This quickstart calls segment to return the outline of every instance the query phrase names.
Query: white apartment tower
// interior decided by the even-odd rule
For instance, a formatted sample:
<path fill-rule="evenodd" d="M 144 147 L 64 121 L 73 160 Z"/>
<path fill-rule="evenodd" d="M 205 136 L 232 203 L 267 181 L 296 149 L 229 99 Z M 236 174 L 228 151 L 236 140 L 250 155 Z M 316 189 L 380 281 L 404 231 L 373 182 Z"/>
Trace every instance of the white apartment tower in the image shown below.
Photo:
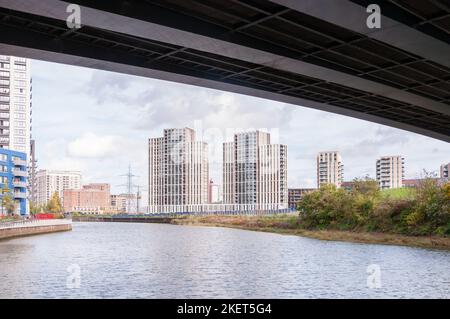
<path fill-rule="evenodd" d="M 280 204 L 280 208 L 288 208 L 288 196 L 287 173 L 287 146 L 278 144 L 267 144 L 265 145 L 261 145 L 259 151 L 260 159 L 259 172 L 260 180 L 259 203 L 262 205 L 260 209 L 271 209 L 270 204 Z"/>
<path fill-rule="evenodd" d="M 162 210 L 162 207 L 174 207 L 174 211 L 186 206 L 187 210 L 189 205 L 200 205 L 208 203 L 209 168 L 208 165 L 208 153 L 207 144 L 200 141 L 195 141 L 195 131 L 189 128 L 183 128 L 179 129 L 165 129 L 163 133 L 163 137 L 153 138 L 149 138 L 149 187 L 148 191 L 149 209 L 150 212 L 157 212 Z"/>
<path fill-rule="evenodd" d="M 234 142 L 227 142 L 223 144 L 223 200 L 224 204 L 243 204 L 257 210 L 284 209 L 288 207 L 287 184 L 287 146 L 278 144 L 270 144 L 270 134 L 259 131 L 239 133 L 234 135 Z"/>
<path fill-rule="evenodd" d="M 234 155 L 235 157 L 234 148 L 234 142 L 227 142 L 223 144 L 223 203 L 229 204 L 231 203 L 235 203 L 235 164 Z"/>
<path fill-rule="evenodd" d="M 318 153 L 317 158 L 317 184 L 319 189 L 321 185 L 329 184 L 333 184 L 337 187 L 340 188 L 343 181 L 343 165 L 342 158 L 339 152 L 335 151 L 330 151 L 326 152 L 322 152 Z"/>
<path fill-rule="evenodd" d="M 396 188 L 400 188 L 403 186 L 404 170 L 404 158 L 401 156 L 383 156 L 376 161 L 376 177 L 379 184 L 380 189 Z"/>
<path fill-rule="evenodd" d="M 49 201 L 54 192 L 57 192 L 60 198 L 63 199 L 63 191 L 69 189 L 81 189 L 81 172 L 77 171 L 53 170 L 39 170 L 36 175 L 36 180 L 37 190 L 36 192 L 37 204 L 44 205 Z"/>
<path fill-rule="evenodd" d="M 32 91 L 30 69 L 30 60 L 23 58 L 10 56 L 0 55 L 0 147 L 26 153 L 28 161 L 30 154 L 31 124 L 31 105 Z"/>

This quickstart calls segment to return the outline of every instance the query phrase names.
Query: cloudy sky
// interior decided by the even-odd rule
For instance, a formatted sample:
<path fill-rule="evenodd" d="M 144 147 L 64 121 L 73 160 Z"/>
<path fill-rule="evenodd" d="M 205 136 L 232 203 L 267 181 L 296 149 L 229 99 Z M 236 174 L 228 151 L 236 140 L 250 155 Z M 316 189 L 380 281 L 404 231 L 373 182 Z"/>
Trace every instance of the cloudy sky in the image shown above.
<path fill-rule="evenodd" d="M 33 89 L 33 136 L 36 142 L 39 169 L 56 169 L 81 170 L 84 183 L 95 182 L 109 182 L 114 192 L 124 192 L 126 180 L 123 176 L 131 165 L 133 172 L 138 176 L 135 181 L 143 189 L 147 189 L 147 138 L 162 136 L 162 128 L 183 127 L 187 126 L 196 129 L 198 138 L 208 142 L 211 162 L 210 174 L 217 183 L 221 184 L 221 171 L 222 141 L 231 141 L 233 132 L 245 129 L 261 129 L 272 133 L 273 141 L 288 145 L 288 169 L 289 187 L 314 187 L 316 182 L 315 173 L 315 157 L 317 152 L 327 150 L 340 150 L 345 168 L 345 180 L 368 175 L 374 177 L 376 158 L 383 155 L 403 155 L 406 159 L 406 178 L 419 177 L 423 169 L 437 171 L 441 163 L 450 161 L 450 144 L 404 131 L 347 117 L 287 104 L 231 93 L 127 75 L 33 60 L 32 65 Z"/>

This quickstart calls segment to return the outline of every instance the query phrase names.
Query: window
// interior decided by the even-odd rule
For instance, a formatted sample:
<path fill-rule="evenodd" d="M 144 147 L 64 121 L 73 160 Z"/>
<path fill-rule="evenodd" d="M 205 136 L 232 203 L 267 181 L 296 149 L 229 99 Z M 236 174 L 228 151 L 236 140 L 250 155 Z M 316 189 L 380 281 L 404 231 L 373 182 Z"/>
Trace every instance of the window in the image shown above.
<path fill-rule="evenodd" d="M 5 154 L 0 154 L 0 161 L 7 161 L 7 155 Z"/>
<path fill-rule="evenodd" d="M 16 72 L 15 75 L 15 77 L 21 79 L 25 79 L 26 77 L 26 73 L 24 72 Z"/>
<path fill-rule="evenodd" d="M 7 168 L 9 168 L 5 165 L 0 165 L 0 171 L 3 172 L 7 172 Z"/>
<path fill-rule="evenodd" d="M 25 136 L 25 130 L 21 129 L 15 129 L 14 131 L 15 135 L 20 136 Z"/>
<path fill-rule="evenodd" d="M 15 110 L 20 111 L 26 111 L 26 109 L 25 105 L 21 104 L 16 104 L 15 102 L 14 106 Z"/>
<path fill-rule="evenodd" d="M 21 113 L 15 112 L 14 114 L 14 118 L 17 119 L 24 119 L 26 118 L 26 114 L 25 113 Z"/>
<path fill-rule="evenodd" d="M 25 87 L 27 83 L 26 81 L 22 80 L 15 80 L 14 82 L 15 86 L 20 87 Z"/>
<path fill-rule="evenodd" d="M 22 70 L 25 71 L 26 69 L 26 65 L 16 64 L 14 65 L 14 69 L 18 70 Z"/>

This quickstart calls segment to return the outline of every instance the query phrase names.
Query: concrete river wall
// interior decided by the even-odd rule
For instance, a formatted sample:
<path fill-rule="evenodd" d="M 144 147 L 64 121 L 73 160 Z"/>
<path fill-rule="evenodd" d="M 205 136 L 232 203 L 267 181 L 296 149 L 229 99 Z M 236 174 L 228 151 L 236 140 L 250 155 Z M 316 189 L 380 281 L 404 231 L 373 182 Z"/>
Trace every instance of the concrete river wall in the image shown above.
<path fill-rule="evenodd" d="M 118 217 L 86 216 L 75 216 L 72 218 L 74 222 L 121 222 L 142 223 L 171 223 L 174 218 L 170 217 Z"/>
<path fill-rule="evenodd" d="M 28 220 L 17 222 L 12 222 L 0 223 L 0 239 L 4 239 L 8 238 L 17 237 L 40 234 L 56 232 L 65 231 L 70 231 L 72 228 L 72 220 L 68 219 L 56 219 L 52 220 Z"/>

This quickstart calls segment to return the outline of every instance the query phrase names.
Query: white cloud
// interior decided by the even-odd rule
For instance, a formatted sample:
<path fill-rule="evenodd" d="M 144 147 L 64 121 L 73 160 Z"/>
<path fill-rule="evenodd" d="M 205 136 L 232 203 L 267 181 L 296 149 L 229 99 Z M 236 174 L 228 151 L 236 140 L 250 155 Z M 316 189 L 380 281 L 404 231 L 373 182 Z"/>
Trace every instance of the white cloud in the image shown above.
<path fill-rule="evenodd" d="M 93 133 L 86 133 L 67 144 L 67 151 L 68 155 L 73 157 L 88 158 L 99 158 L 113 155 L 119 148 L 118 142 L 120 138 L 115 136 L 110 135 L 104 136 L 99 136 Z"/>
<path fill-rule="evenodd" d="M 438 169 L 441 162 L 449 162 L 450 144 L 404 131 L 364 121 L 302 107 L 253 97 L 163 81 L 38 61 L 33 61 L 33 135 L 36 140 L 39 168 L 82 169 L 84 182 L 110 182 L 115 193 L 123 191 L 120 185 L 125 183 L 124 175 L 130 163 L 137 177 L 135 182 L 145 189 L 147 181 L 147 138 L 161 136 L 163 128 L 195 126 L 196 121 L 201 121 L 203 133 L 197 132 L 199 138 L 205 139 L 209 144 L 211 155 L 217 159 L 210 167 L 210 175 L 216 182 L 221 183 L 221 142 L 232 139 L 227 135 L 230 130 L 255 128 L 279 131 L 279 143 L 288 144 L 289 168 L 289 187 L 314 187 L 316 183 L 316 153 L 325 150 L 340 150 L 343 156 L 346 180 L 374 173 L 376 156 L 400 154 L 405 156 L 407 176 L 414 177 L 424 169 L 431 171 Z"/>

